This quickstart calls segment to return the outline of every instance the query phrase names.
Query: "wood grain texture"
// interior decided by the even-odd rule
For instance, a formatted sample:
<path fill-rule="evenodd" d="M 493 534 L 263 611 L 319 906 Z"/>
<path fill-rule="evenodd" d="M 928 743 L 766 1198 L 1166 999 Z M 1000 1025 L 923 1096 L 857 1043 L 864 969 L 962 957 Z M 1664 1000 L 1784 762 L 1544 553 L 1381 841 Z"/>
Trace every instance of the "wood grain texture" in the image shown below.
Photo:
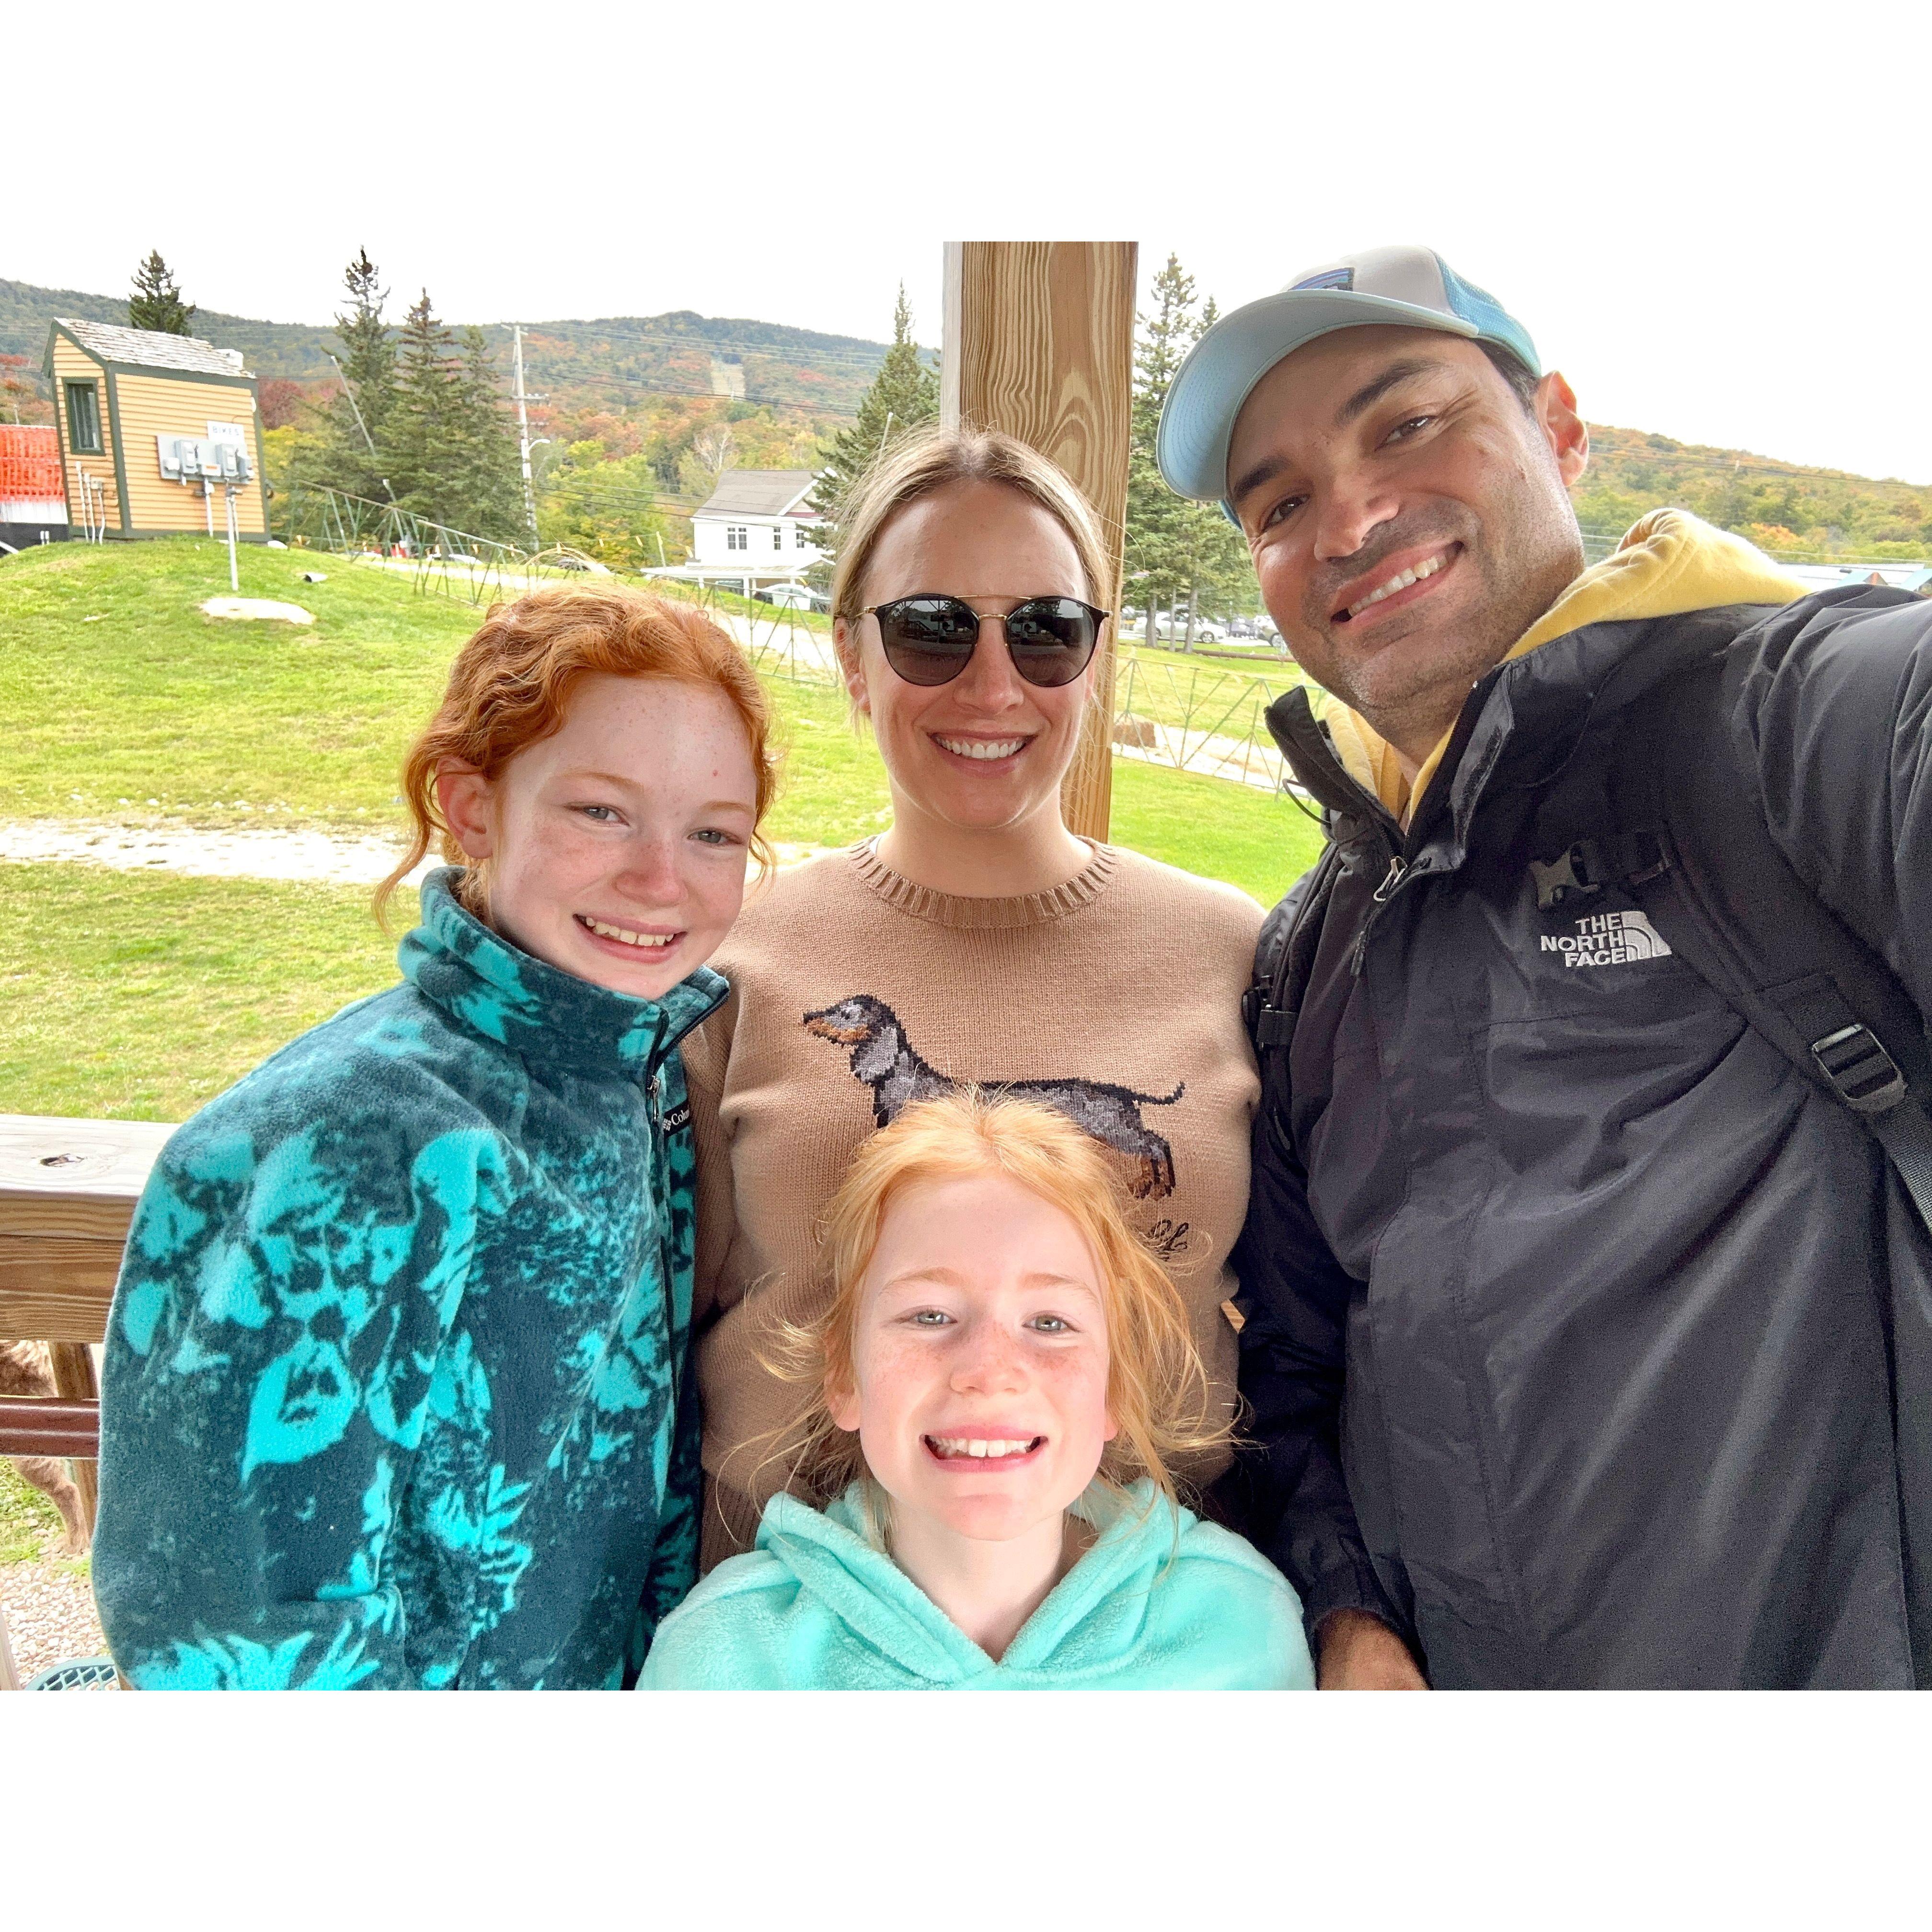
<path fill-rule="evenodd" d="M 118 1243 L 10 1237 L 0 1240 L 0 1336 L 44 1340 L 51 1343 L 87 1343 L 105 1341 L 109 1311 L 122 1249 Z"/>
<path fill-rule="evenodd" d="M 946 251 L 945 336 L 942 365 L 942 419 L 1005 430 L 1052 458 L 1080 486 L 1096 511 L 1110 552 L 1111 580 L 1099 600 L 1118 612 L 1127 479 L 1137 244 L 1131 242 L 980 242 L 949 243 Z M 1062 794 L 1067 824 L 1075 832 L 1104 840 L 1110 818 L 1114 626 L 1109 623 L 1096 658 L 1091 702 Z"/>
<path fill-rule="evenodd" d="M 124 1239 L 133 1210 L 155 1159 L 174 1128 L 172 1124 L 0 1114 L 0 1250 L 8 1238 L 19 1235 L 119 1242 Z"/>

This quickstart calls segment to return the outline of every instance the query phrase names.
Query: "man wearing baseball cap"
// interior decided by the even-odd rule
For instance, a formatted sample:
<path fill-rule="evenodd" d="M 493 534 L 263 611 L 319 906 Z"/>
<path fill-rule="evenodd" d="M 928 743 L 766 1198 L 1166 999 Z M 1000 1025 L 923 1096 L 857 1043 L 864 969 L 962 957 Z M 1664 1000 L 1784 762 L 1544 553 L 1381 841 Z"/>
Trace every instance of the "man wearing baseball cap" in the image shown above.
<path fill-rule="evenodd" d="M 1240 1247 L 1242 1386 L 1252 1405 L 1246 1525 L 1302 1594 L 1327 1686 L 1907 1685 L 1932 1682 L 1932 605 L 1863 586 L 1808 597 L 1750 546 L 1678 510 L 1650 514 L 1592 568 L 1567 495 L 1588 455 L 1574 395 L 1503 306 L 1426 248 L 1394 247 L 1330 262 L 1224 318 L 1196 346 L 1166 399 L 1158 456 L 1172 488 L 1226 507 L 1246 536 L 1267 605 L 1308 680 L 1271 708 L 1270 728 L 1330 832 L 1328 851 L 1267 922 L 1248 1010 L 1264 1079 L 1249 1223 Z"/>

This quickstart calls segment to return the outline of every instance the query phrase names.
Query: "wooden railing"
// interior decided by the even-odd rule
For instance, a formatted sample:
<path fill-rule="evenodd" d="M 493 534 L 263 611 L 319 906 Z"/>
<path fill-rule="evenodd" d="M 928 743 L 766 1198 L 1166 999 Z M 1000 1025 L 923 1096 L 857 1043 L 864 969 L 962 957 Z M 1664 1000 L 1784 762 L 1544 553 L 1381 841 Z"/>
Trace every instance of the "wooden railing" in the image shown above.
<path fill-rule="evenodd" d="M 170 1124 L 0 1114 L 0 1337 L 44 1341 L 50 1348 L 56 1394 L 53 1398 L 0 1398 L 0 1454 L 70 1457 L 88 1533 L 92 1534 L 96 1502 L 95 1463 L 98 1442 L 98 1393 L 90 1346 L 104 1341 L 112 1296 L 134 1208 L 160 1149 L 175 1129 Z"/>

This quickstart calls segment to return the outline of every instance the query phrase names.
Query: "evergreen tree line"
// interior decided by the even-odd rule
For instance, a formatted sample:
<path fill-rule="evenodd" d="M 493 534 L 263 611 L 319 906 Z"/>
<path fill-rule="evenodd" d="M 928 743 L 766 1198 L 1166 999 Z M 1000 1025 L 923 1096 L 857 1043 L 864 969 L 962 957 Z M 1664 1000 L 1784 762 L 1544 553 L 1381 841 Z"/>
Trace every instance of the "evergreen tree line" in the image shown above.
<path fill-rule="evenodd" d="M 493 357 L 478 328 L 465 328 L 460 344 L 436 316 L 427 290 L 409 309 L 399 332 L 384 316 L 388 292 L 364 249 L 345 269 L 347 308 L 335 317 L 343 386 L 324 410 L 321 436 L 302 479 L 324 484 L 380 504 L 388 504 L 472 536 L 514 544 L 530 541 L 518 446 Z"/>

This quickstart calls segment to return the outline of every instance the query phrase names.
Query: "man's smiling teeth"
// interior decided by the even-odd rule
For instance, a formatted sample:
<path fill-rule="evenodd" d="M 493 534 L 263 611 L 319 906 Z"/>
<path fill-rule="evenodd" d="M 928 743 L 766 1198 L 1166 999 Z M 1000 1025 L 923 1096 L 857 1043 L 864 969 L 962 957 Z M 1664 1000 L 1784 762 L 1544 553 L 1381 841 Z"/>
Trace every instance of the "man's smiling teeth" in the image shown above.
<path fill-rule="evenodd" d="M 1434 574 L 1443 567 L 1448 558 L 1446 552 L 1426 560 L 1395 576 L 1349 607 L 1346 614 L 1352 619 L 1362 610 L 1419 580 Z"/>
<path fill-rule="evenodd" d="M 639 933 L 598 921 L 587 916 L 579 916 L 586 926 L 596 934 L 628 945 L 649 949 L 661 949 L 671 945 L 677 937 L 676 934 L 655 935 Z"/>
<path fill-rule="evenodd" d="M 926 1438 L 936 1454 L 944 1457 L 1002 1458 L 1028 1453 L 1042 1438 L 1019 1439 L 945 1438 L 934 1437 Z"/>
<path fill-rule="evenodd" d="M 949 738 L 935 735 L 935 741 L 950 752 L 976 760 L 994 760 L 1016 754 L 1028 741 L 1024 738 L 998 740 L 976 740 Z"/>

